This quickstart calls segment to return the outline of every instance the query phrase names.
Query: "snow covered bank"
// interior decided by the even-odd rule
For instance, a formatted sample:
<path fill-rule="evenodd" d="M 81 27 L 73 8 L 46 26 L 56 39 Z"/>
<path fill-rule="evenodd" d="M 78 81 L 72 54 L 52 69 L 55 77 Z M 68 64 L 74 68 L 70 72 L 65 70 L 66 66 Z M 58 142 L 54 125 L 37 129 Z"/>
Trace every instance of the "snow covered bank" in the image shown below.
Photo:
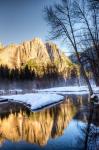
<path fill-rule="evenodd" d="M 79 95 L 88 94 L 89 92 L 88 88 L 86 87 L 88 86 L 84 86 L 78 87 L 79 86 L 75 86 L 71 87 L 58 87 L 46 89 L 38 90 L 31 90 L 34 91 L 34 92 L 26 94 L 20 89 L 19 91 L 18 89 L 16 94 L 14 94 L 15 91 L 14 90 L 10 90 L 11 94 L 12 94 L 14 95 L 9 95 L 9 94 L 5 96 L 0 96 L 1 100 L 4 99 L 8 99 L 8 100 L 20 102 L 25 104 L 29 106 L 33 110 L 39 109 L 43 107 L 57 103 L 65 98 L 65 94 L 66 95 L 70 94 Z M 92 87 L 94 92 L 98 94 L 99 94 L 99 87 L 94 86 Z M 64 96 L 62 96 L 63 94 Z"/>
<path fill-rule="evenodd" d="M 10 89 L 8 90 L 0 90 L 0 95 L 13 94 L 20 94 L 24 91 L 21 89 Z"/>
<path fill-rule="evenodd" d="M 46 93 L 32 93 L 30 94 L 23 94 L 15 95 L 1 96 L 1 98 L 8 99 L 12 101 L 15 101 L 25 103 L 28 105 L 30 105 L 30 109 L 35 110 L 43 107 L 49 105 L 56 103 L 64 99 L 64 97 L 60 95 L 56 94 Z"/>
<path fill-rule="evenodd" d="M 29 93 L 27 94 L 32 93 L 33 93 L 37 92 L 35 93 L 40 92 L 38 93 L 44 92 L 45 93 L 46 92 L 51 93 L 66 94 L 82 94 L 80 95 L 84 94 L 88 94 L 89 92 L 88 87 L 86 86 L 67 86 L 63 87 L 57 87 L 45 89 L 39 89 L 41 90 L 33 89 L 29 90 L 31 89 L 12 89 L 4 90 L 0 90 L 0 95 L 11 95 L 24 94 Z M 93 85 L 92 87 L 94 92 L 97 93 L 99 93 L 99 87 L 97 87 Z"/>
<path fill-rule="evenodd" d="M 51 93 L 64 94 L 82 94 L 80 95 L 84 94 L 88 94 L 89 92 L 88 87 L 86 86 L 79 86 L 81 87 L 77 86 L 71 86 L 73 87 L 67 86 L 69 87 L 58 87 L 46 89 L 38 90 L 36 91 L 41 92 L 46 92 Z M 92 88 L 95 93 L 99 93 L 99 87 L 93 86 L 92 87 Z"/>

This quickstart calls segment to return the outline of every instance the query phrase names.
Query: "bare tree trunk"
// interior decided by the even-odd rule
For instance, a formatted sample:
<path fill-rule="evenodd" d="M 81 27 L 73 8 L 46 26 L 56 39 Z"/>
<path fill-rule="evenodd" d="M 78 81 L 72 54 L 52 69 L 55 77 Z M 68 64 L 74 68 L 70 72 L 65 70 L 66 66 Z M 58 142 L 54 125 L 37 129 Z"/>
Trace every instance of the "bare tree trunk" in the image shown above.
<path fill-rule="evenodd" d="M 93 95 L 93 91 L 90 83 L 85 71 L 84 66 L 83 66 L 79 56 L 79 54 L 77 50 L 78 49 L 75 49 L 77 58 L 81 68 L 82 75 L 83 75 L 86 82 L 87 83 L 90 94 L 91 95 Z"/>
<path fill-rule="evenodd" d="M 80 59 L 78 51 L 75 37 L 73 28 L 70 16 L 69 11 L 68 5 L 67 7 L 68 12 L 67 10 L 68 14 L 68 17 L 71 30 L 73 40 L 73 44 L 72 44 L 76 53 L 77 58 L 81 68 L 82 75 L 83 75 L 86 82 L 87 83 L 90 94 L 91 95 L 93 95 L 93 91 L 91 85 L 87 76 L 83 65 Z"/>

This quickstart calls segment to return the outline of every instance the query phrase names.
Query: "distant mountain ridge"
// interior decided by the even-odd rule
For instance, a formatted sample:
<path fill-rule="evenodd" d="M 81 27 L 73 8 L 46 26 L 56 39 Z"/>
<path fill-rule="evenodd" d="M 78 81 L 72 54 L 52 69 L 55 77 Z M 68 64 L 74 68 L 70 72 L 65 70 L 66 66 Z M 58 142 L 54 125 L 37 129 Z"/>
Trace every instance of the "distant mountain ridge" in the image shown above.
<path fill-rule="evenodd" d="M 47 67 L 45 66 L 53 64 L 57 67 L 58 71 L 64 74 L 66 74 L 68 69 L 69 72 L 76 68 L 77 66 L 71 62 L 71 60 L 62 52 L 60 50 L 57 46 L 56 44 L 49 42 L 45 43 L 44 44 L 42 40 L 38 38 L 34 38 L 33 40 L 24 42 L 18 45 L 13 44 L 5 47 L 2 46 L 0 49 L 0 65 L 6 66 L 7 64 L 7 67 L 13 69 L 13 68 L 17 68 L 19 69 L 27 65 L 33 69 L 35 69 L 35 67 L 37 72 L 37 68 L 37 66 L 39 71 L 40 66 Z"/>

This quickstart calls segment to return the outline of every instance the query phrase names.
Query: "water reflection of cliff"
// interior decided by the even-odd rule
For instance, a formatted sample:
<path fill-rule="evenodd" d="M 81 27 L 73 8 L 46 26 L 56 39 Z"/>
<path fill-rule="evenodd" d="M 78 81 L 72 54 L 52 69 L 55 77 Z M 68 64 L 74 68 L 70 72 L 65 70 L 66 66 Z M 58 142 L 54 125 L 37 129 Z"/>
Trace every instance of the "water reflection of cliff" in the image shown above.
<path fill-rule="evenodd" d="M 6 140 L 10 140 L 14 142 L 17 141 L 22 141 L 20 140 L 26 141 L 30 143 L 35 143 L 41 145 L 45 145 L 50 138 L 54 138 L 63 134 L 64 130 L 68 125 L 74 115 L 75 115 L 76 109 L 74 105 L 71 101 L 68 100 L 63 103 L 58 105 L 58 106 L 39 112 L 33 112 L 28 115 L 27 116 L 26 112 L 22 112 L 22 111 L 16 114 L 17 113 L 13 114 L 11 112 L 8 116 L 1 119 L 0 120 L 0 139 L 1 143 Z"/>

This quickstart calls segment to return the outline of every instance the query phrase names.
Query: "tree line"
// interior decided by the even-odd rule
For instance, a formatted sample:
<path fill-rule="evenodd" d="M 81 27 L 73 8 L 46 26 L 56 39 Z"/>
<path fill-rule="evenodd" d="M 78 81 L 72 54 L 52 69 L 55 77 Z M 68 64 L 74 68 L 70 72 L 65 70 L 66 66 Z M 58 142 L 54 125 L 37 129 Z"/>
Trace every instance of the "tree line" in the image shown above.
<path fill-rule="evenodd" d="M 63 78 L 63 76 L 59 74 L 58 70 L 56 66 L 52 66 L 48 65 L 46 69 L 46 71 L 44 67 L 43 66 L 44 71 L 43 69 L 44 72 L 42 76 L 38 75 L 36 71 L 31 68 L 27 67 L 29 66 L 27 65 L 23 68 L 20 69 L 16 68 L 11 69 L 7 67 L 7 65 L 5 66 L 1 65 L 0 68 L 0 79 L 4 79 L 15 80 L 32 80 L 42 78 L 46 79 L 51 78 L 55 79 L 59 78 Z"/>

